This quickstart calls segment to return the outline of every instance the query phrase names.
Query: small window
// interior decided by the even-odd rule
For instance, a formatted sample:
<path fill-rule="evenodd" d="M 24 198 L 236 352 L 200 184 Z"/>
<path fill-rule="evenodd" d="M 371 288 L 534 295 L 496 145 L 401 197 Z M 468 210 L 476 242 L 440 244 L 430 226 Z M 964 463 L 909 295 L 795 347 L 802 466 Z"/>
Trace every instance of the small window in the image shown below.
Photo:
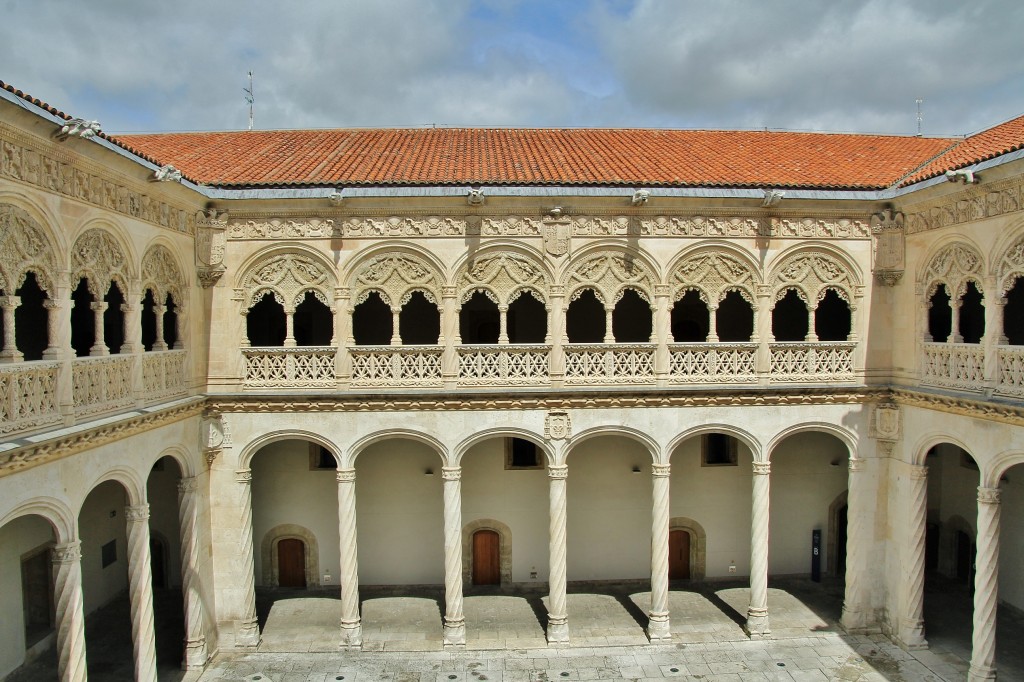
<path fill-rule="evenodd" d="M 720 433 L 710 433 L 702 436 L 702 466 L 737 466 L 738 440 L 728 435 Z"/>
<path fill-rule="evenodd" d="M 113 564 L 117 561 L 116 540 L 112 540 L 101 547 L 101 567 L 105 568 Z"/>
<path fill-rule="evenodd" d="M 337 462 L 330 450 L 316 443 L 309 443 L 309 463 L 310 470 L 337 470 L 338 466 Z"/>
<path fill-rule="evenodd" d="M 543 462 L 538 448 L 536 444 L 528 440 L 513 437 L 505 438 L 506 459 L 505 464 L 505 469 L 543 469 Z"/>

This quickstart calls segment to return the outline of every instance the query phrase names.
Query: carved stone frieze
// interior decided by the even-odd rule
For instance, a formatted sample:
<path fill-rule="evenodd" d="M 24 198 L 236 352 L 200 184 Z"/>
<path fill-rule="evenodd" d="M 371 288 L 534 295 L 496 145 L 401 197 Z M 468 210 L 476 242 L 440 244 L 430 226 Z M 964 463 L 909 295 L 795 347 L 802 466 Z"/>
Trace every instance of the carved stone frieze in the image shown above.
<path fill-rule="evenodd" d="M 636 233 L 636 229 L 631 227 L 631 219 L 625 216 L 607 217 L 583 216 L 574 216 L 571 220 L 571 235 L 576 236 L 621 236 Z"/>
<path fill-rule="evenodd" d="M 0 288 L 10 295 L 20 286 L 28 272 L 33 272 L 40 287 L 52 297 L 55 293 L 53 276 L 57 269 L 54 257 L 55 249 L 50 245 L 43 230 L 27 212 L 15 206 L 7 204 L 0 204 Z"/>
<path fill-rule="evenodd" d="M 955 300 L 959 300 L 966 291 L 968 282 L 974 282 L 979 291 L 983 291 L 982 284 L 982 272 L 983 260 L 980 254 L 972 247 L 966 244 L 958 242 L 947 245 L 932 257 L 924 271 L 922 283 L 925 287 L 925 296 L 930 298 L 940 285 L 945 285 L 950 296 Z"/>
<path fill-rule="evenodd" d="M 902 277 L 905 266 L 905 250 L 904 217 L 902 213 L 894 213 L 888 209 L 871 217 L 871 231 L 874 236 L 874 259 L 873 266 L 876 280 L 886 286 L 894 286 Z"/>
<path fill-rule="evenodd" d="M 484 236 L 516 236 L 520 237 L 537 236 L 542 236 L 544 229 L 545 222 L 535 218 L 515 216 L 507 216 L 498 218 L 483 218 L 480 232 Z"/>
<path fill-rule="evenodd" d="M 863 239 L 871 236 L 872 231 L 868 223 L 862 220 L 845 218 L 837 219 L 801 218 L 800 219 L 772 217 L 770 221 L 771 236 L 785 238 L 818 238 Z"/>
<path fill-rule="evenodd" d="M 33 147 L 6 129 L 0 127 L 0 177 L 21 181 L 135 218 L 184 233 L 190 233 L 189 215 L 186 210 L 161 201 L 139 190 L 123 185 L 113 179 L 79 166 L 80 162 L 65 153 L 43 152 Z"/>
<path fill-rule="evenodd" d="M 310 292 L 329 308 L 333 307 L 333 292 L 335 285 L 332 272 L 315 260 L 299 254 L 283 254 L 274 256 L 252 268 L 243 280 L 242 286 L 244 292 L 243 308 L 248 310 L 268 292 L 288 311 L 293 311 L 296 306 L 301 303 L 306 292 Z"/>
<path fill-rule="evenodd" d="M 716 306 L 724 298 L 728 291 L 738 291 L 751 305 L 756 307 L 756 280 L 750 267 L 739 259 L 729 254 L 718 252 L 702 252 L 688 257 L 679 263 L 673 270 L 670 277 L 673 298 L 677 300 L 682 297 L 687 290 L 696 290 L 708 305 Z"/>
<path fill-rule="evenodd" d="M 969 195 L 977 190 L 972 188 L 966 192 L 948 199 L 942 204 L 907 214 L 907 234 L 913 234 L 976 220 L 1003 215 L 1021 210 L 1024 200 L 1024 186 L 1019 182 L 999 187 L 995 187 L 983 194 Z"/>
<path fill-rule="evenodd" d="M 539 265 L 518 254 L 502 252 L 486 254 L 475 259 L 466 265 L 458 278 L 461 303 L 465 302 L 475 291 L 484 290 L 491 293 L 499 305 L 508 305 L 524 290 L 535 292 L 539 300 L 544 300 L 547 289 L 547 281 L 543 271 Z"/>
<path fill-rule="evenodd" d="M 71 256 L 72 282 L 76 282 L 83 277 L 88 278 L 89 289 L 98 302 L 104 298 L 111 281 L 117 282 L 124 296 L 129 293 L 128 282 L 134 277 L 130 269 L 130 263 L 120 246 L 110 233 L 98 228 L 91 228 L 80 235 L 73 246 Z"/>
<path fill-rule="evenodd" d="M 370 292 L 377 292 L 385 303 L 397 310 L 405 303 L 414 291 L 421 291 L 430 300 L 437 304 L 442 286 L 442 278 L 434 269 L 416 257 L 402 253 L 392 253 L 375 257 L 360 267 L 356 272 L 352 304 L 357 305 L 365 301 Z"/>
<path fill-rule="evenodd" d="M 304 239 L 342 237 L 341 227 L 336 225 L 334 220 L 312 218 L 304 220 L 297 220 L 273 218 L 274 219 L 238 221 L 230 223 L 227 232 L 227 238 L 232 240 Z"/>
<path fill-rule="evenodd" d="M 466 235 L 466 219 L 442 216 L 410 217 L 391 216 L 382 218 L 372 217 L 349 218 L 340 225 L 342 237 L 397 237 L 462 236 Z"/>
<path fill-rule="evenodd" d="M 227 212 L 214 209 L 199 212 L 195 217 L 195 261 L 197 278 L 201 287 L 208 288 L 215 285 L 226 271 L 226 267 L 223 262 L 226 246 Z"/>

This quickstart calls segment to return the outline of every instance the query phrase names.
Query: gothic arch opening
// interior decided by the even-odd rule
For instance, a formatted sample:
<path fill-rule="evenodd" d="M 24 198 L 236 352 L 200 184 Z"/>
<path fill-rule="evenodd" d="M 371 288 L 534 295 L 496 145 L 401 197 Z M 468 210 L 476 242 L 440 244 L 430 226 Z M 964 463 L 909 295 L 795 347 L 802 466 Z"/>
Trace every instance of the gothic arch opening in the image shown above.
<path fill-rule="evenodd" d="M 720 341 L 725 342 L 750 342 L 753 335 L 754 329 L 754 311 L 749 301 L 746 300 L 740 292 L 735 290 L 728 292 L 720 302 L 716 311 L 716 320 L 717 334 Z"/>
<path fill-rule="evenodd" d="M 709 329 L 709 309 L 696 290 L 691 289 L 686 291 L 682 297 L 675 301 L 670 314 L 672 336 L 675 343 L 690 343 L 707 341 Z"/>
<path fill-rule="evenodd" d="M 606 317 L 604 304 L 597 297 L 594 291 L 588 288 L 583 290 L 569 303 L 566 313 L 566 332 L 569 343 L 592 344 L 603 343 L 606 332 Z"/>
<path fill-rule="evenodd" d="M 39 286 L 35 273 L 27 272 L 21 285 L 14 293 L 20 299 L 19 306 L 15 309 L 14 322 L 16 347 L 26 361 L 41 360 L 49 342 L 48 333 L 48 312 L 45 307 L 45 302 L 48 298 L 47 293 Z"/>
<path fill-rule="evenodd" d="M 952 309 L 950 304 L 951 298 L 944 284 L 939 284 L 929 300 L 928 317 L 928 332 L 931 341 L 939 343 L 946 342 L 952 331 Z"/>
<path fill-rule="evenodd" d="M 333 335 L 333 316 L 329 307 L 316 297 L 312 291 L 306 291 L 302 301 L 296 306 L 293 321 L 293 326 L 296 346 L 329 346 Z"/>
<path fill-rule="evenodd" d="M 627 288 L 614 307 L 612 317 L 612 329 L 616 343 L 651 343 L 653 324 L 653 318 L 650 305 L 635 289 Z"/>
<path fill-rule="evenodd" d="M 1009 345 L 1024 345 L 1024 277 L 1017 277 L 1006 296 L 1006 303 L 1003 313 L 1003 332 Z"/>
<path fill-rule="evenodd" d="M 787 290 L 784 296 L 777 301 L 772 311 L 772 333 L 775 341 L 786 342 L 794 342 L 805 341 L 808 335 L 809 326 L 807 306 L 798 294 L 796 290 L 791 288 Z"/>
<path fill-rule="evenodd" d="M 430 301 L 422 291 L 414 291 L 410 296 L 408 301 L 402 306 L 399 316 L 399 332 L 403 345 L 435 345 L 439 343 L 440 329 L 440 313 L 436 304 Z"/>
<path fill-rule="evenodd" d="M 89 288 L 88 278 L 81 278 L 71 295 L 72 307 L 70 312 L 71 324 L 71 344 L 76 356 L 81 357 L 90 355 L 91 350 L 96 342 L 95 333 L 95 315 L 91 307 L 94 297 Z"/>
<path fill-rule="evenodd" d="M 814 313 L 815 334 L 820 341 L 829 341 L 838 342 L 847 341 L 852 327 L 850 305 L 832 288 L 826 290 L 824 297 L 819 301 Z"/>
<path fill-rule="evenodd" d="M 972 281 L 967 283 L 964 294 L 959 303 L 959 310 L 958 331 L 964 343 L 976 344 L 981 342 L 985 329 L 985 313 L 982 294 L 975 283 Z"/>
<path fill-rule="evenodd" d="M 367 294 L 366 299 L 355 306 L 352 313 L 352 332 L 355 345 L 363 346 L 368 345 L 387 345 L 391 343 L 393 334 L 393 316 L 390 308 L 378 292 L 372 291 Z"/>
<path fill-rule="evenodd" d="M 544 304 L 532 291 L 527 290 L 522 292 L 509 304 L 507 316 L 507 331 L 510 344 L 538 344 L 545 343 L 548 329 L 547 311 Z"/>
<path fill-rule="evenodd" d="M 286 334 L 286 317 L 283 305 L 275 299 L 274 295 L 268 292 L 263 295 L 249 310 L 246 316 L 247 336 L 250 346 L 259 347 L 280 347 L 284 345 Z"/>
<path fill-rule="evenodd" d="M 482 291 L 477 291 L 460 307 L 459 318 L 460 337 L 463 344 L 471 345 L 476 344 L 495 344 L 499 343 L 500 323 L 500 316 L 498 304 Z"/>

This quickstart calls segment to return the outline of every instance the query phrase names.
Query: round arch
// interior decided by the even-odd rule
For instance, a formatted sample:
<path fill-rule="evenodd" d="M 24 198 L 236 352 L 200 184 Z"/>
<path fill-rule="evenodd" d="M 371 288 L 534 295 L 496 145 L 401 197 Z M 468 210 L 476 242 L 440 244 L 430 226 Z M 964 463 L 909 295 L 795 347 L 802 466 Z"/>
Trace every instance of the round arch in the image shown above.
<path fill-rule="evenodd" d="M 642 248 L 626 248 L 620 243 L 608 240 L 603 240 L 592 244 L 575 253 L 560 272 L 556 283 L 564 287 L 565 299 L 570 302 L 579 291 L 589 288 L 594 291 L 598 299 L 607 306 L 614 305 L 626 289 L 634 289 L 654 308 L 654 287 L 663 280 L 663 274 L 655 259 Z M 624 278 L 617 274 L 615 284 L 603 286 L 599 283 L 588 281 L 584 278 L 575 278 L 578 268 L 589 261 L 603 256 L 618 257 L 626 257 L 639 263 L 644 277 L 636 278 Z"/>
<path fill-rule="evenodd" d="M 146 244 L 140 264 L 141 289 L 144 293 L 148 286 L 155 288 L 157 294 L 165 294 L 170 293 L 175 296 L 175 302 L 179 307 L 184 305 L 189 287 L 185 274 L 188 269 L 181 267 L 184 261 L 173 241 L 162 235 L 157 235 Z M 157 282 L 148 280 L 144 266 L 151 253 L 156 253 L 161 250 L 166 250 L 175 272 L 166 274 L 175 274 L 179 279 L 175 282 Z"/>
<path fill-rule="evenodd" d="M 76 517 L 64 501 L 51 497 L 36 497 L 21 503 L 0 518 L 0 528 L 22 516 L 36 515 L 46 520 L 51 526 L 58 544 L 70 542 L 78 539 Z"/>
<path fill-rule="evenodd" d="M 196 475 L 195 471 L 196 469 L 186 450 L 182 446 L 176 445 L 172 445 L 162 451 L 153 458 L 149 463 L 149 471 L 161 459 L 165 457 L 171 458 L 178 466 L 181 478 L 190 478 Z"/>
<path fill-rule="evenodd" d="M 555 452 L 545 440 L 542 435 L 528 430 L 514 427 L 494 427 L 477 432 L 462 441 L 453 448 L 452 459 L 454 466 L 461 466 L 462 460 L 465 455 L 473 446 L 490 439 L 505 437 L 515 437 L 530 441 L 544 452 L 546 463 L 550 465 L 555 462 Z"/>
<path fill-rule="evenodd" d="M 764 450 L 766 457 L 766 461 L 770 461 L 772 455 L 779 444 L 790 436 L 806 432 L 822 432 L 834 436 L 846 446 L 849 459 L 856 459 L 857 447 L 857 437 L 853 432 L 826 422 L 807 422 L 788 427 L 771 438 L 768 442 Z"/>
<path fill-rule="evenodd" d="M 1024 452 L 1020 451 L 1009 451 L 999 453 L 992 458 L 986 467 L 982 469 L 981 485 L 985 487 L 997 487 L 1003 477 L 1010 468 L 1024 464 Z"/>
<path fill-rule="evenodd" d="M 1017 219 L 998 239 L 988 255 L 988 267 L 987 272 L 995 281 L 997 297 L 1004 297 L 1012 286 L 1012 282 L 1018 277 L 1024 276 L 1024 248 L 1020 247 L 1024 244 L 1024 219 Z"/>
<path fill-rule="evenodd" d="M 497 520 L 488 518 L 481 518 L 469 522 L 462 528 L 462 568 L 464 585 L 472 585 L 473 565 L 473 535 L 479 530 L 491 530 L 499 535 L 499 564 L 500 586 L 505 589 L 512 585 L 512 535 L 509 526 Z"/>
<path fill-rule="evenodd" d="M 567 461 L 568 457 L 576 447 L 585 441 L 602 436 L 620 436 L 636 441 L 646 448 L 652 459 L 652 464 L 660 464 L 664 463 L 661 449 L 659 444 L 642 431 L 629 427 L 621 426 L 608 425 L 593 427 L 574 435 L 565 446 L 563 453 L 563 460 Z"/>
<path fill-rule="evenodd" d="M 4 248 L 7 257 L 0 264 L 0 287 L 5 287 L 7 295 L 12 295 L 29 272 L 34 273 L 38 283 L 51 299 L 57 296 L 58 272 L 66 269 L 65 263 L 58 260 L 57 254 L 68 254 L 68 251 L 58 251 L 56 245 L 63 242 L 51 228 L 49 223 L 43 218 L 45 214 L 31 203 L 14 201 L 15 197 L 0 194 L 0 216 L 7 216 L 4 222 L 15 221 L 15 229 L 5 230 L 5 241 L 11 241 Z M 42 244 L 31 244 L 36 239 L 41 240 Z M 34 234 L 17 234 L 23 230 Z M 24 225 L 20 228 L 16 227 L 19 222 Z"/>
<path fill-rule="evenodd" d="M 756 287 L 763 283 L 764 277 L 761 268 L 748 252 L 724 241 L 715 240 L 707 242 L 703 242 L 684 248 L 671 259 L 665 269 L 665 279 L 663 283 L 671 288 L 675 285 L 674 276 L 678 267 L 690 260 L 707 256 L 720 256 L 738 261 L 750 276 L 750 284 L 748 288 L 736 283 L 722 282 L 720 289 L 720 296 L 731 290 L 739 291 L 755 308 L 757 304 Z M 700 293 L 703 299 L 706 289 L 700 282 L 695 282 L 690 288 Z M 721 301 L 705 302 L 716 305 Z"/>
<path fill-rule="evenodd" d="M 344 460 L 341 449 L 330 440 L 318 434 L 303 430 L 290 429 L 271 432 L 262 435 L 250 441 L 242 450 L 239 456 L 238 465 L 240 470 L 250 469 L 252 459 L 259 450 L 272 443 L 287 440 L 303 440 L 315 443 L 327 449 L 338 463 L 338 468 L 344 468 L 342 465 Z"/>
<path fill-rule="evenodd" d="M 451 273 L 445 263 L 440 260 L 437 255 L 415 244 L 411 244 L 407 241 L 387 240 L 353 253 L 340 270 L 340 283 L 351 288 L 360 268 L 375 258 L 392 254 L 400 254 L 421 260 L 433 268 L 434 272 L 439 278 L 439 282 L 451 282 Z"/>
<path fill-rule="evenodd" d="M 912 457 L 911 464 L 918 465 L 924 465 L 927 456 L 931 449 L 938 445 L 945 443 L 951 444 L 966 452 L 977 462 L 975 456 L 962 440 L 947 433 L 931 433 L 920 438 L 912 451 Z"/>
<path fill-rule="evenodd" d="M 290 539 L 297 539 L 303 542 L 304 553 L 305 578 L 307 589 L 320 586 L 319 547 L 315 534 L 305 527 L 295 524 L 280 524 L 268 530 L 262 538 L 260 549 L 262 581 L 263 586 L 270 587 L 278 587 L 280 579 L 278 557 L 278 548 L 280 541 Z"/>
<path fill-rule="evenodd" d="M 830 503 L 828 514 L 828 532 L 826 544 L 826 557 L 828 574 L 838 576 L 838 561 L 840 554 L 840 547 L 837 540 L 840 528 L 840 512 L 842 508 L 848 506 L 848 490 L 844 490 Z"/>
<path fill-rule="evenodd" d="M 933 243 L 918 265 L 915 281 L 920 285 L 923 296 L 926 301 L 932 296 L 939 284 L 947 285 L 947 292 L 953 301 L 958 301 L 964 293 L 960 290 L 965 287 L 967 282 L 974 282 L 984 298 L 985 292 L 983 277 L 990 269 L 981 250 L 975 242 L 964 235 L 956 234 L 947 236 Z M 956 264 L 943 266 L 944 272 L 930 272 L 937 257 L 946 251 L 955 252 L 959 246 L 960 251 Z M 957 272 L 949 272 L 953 266 L 958 266 Z M 972 265 L 969 260 L 976 259 L 976 265 Z M 970 271 L 963 270 L 962 266 L 969 266 Z"/>
<path fill-rule="evenodd" d="M 827 290 L 832 289 L 849 304 L 852 309 L 858 306 L 857 302 L 864 280 L 863 272 L 857 263 L 845 252 L 827 243 L 816 241 L 810 241 L 788 248 L 777 255 L 765 268 L 767 275 L 764 281 L 771 289 L 769 305 L 772 309 L 784 291 L 794 289 L 803 301 L 809 306 L 816 306 L 821 297 Z M 785 268 L 794 266 L 800 258 L 813 257 L 830 259 L 845 271 L 837 277 L 822 277 L 812 264 L 806 266 L 813 274 L 813 279 L 805 274 L 805 279 L 817 280 L 814 291 L 809 291 L 802 281 L 798 282 L 787 281 L 783 274 Z"/>
<path fill-rule="evenodd" d="M 21 193 L 0 190 L 0 205 L 10 205 L 25 212 L 43 232 L 51 247 L 56 249 L 53 253 L 63 256 L 64 260 L 57 262 L 57 266 L 61 269 L 68 269 L 70 265 L 70 243 L 67 234 L 60 230 L 55 230 L 52 226 L 61 225 L 61 220 L 45 204 L 35 201 L 31 196 Z"/>
<path fill-rule="evenodd" d="M 126 260 L 121 267 L 124 274 L 128 279 L 127 285 L 138 278 L 141 265 L 141 258 L 130 238 L 124 225 L 110 216 L 91 218 L 80 225 L 68 236 L 71 243 L 71 253 L 75 251 L 75 246 L 81 238 L 92 230 L 98 230 L 109 236 L 122 251 Z M 70 269 L 74 270 L 73 263 L 69 263 Z M 76 272 L 71 272 L 73 278 Z"/>
<path fill-rule="evenodd" d="M 556 275 L 551 266 L 550 260 L 544 257 L 542 252 L 528 244 L 523 244 L 507 239 L 486 242 L 485 246 L 464 252 L 452 264 L 448 275 L 450 279 L 446 280 L 446 285 L 459 286 L 459 277 L 465 270 L 471 260 L 484 258 L 505 253 L 509 253 L 520 257 L 530 262 L 537 267 L 543 275 L 547 284 L 554 282 Z"/>
<path fill-rule="evenodd" d="M 707 538 L 705 529 L 698 521 L 688 517 L 671 517 L 669 524 L 669 533 L 676 531 L 685 531 L 691 536 L 689 561 L 690 573 L 690 580 L 694 582 L 704 580 L 706 573 Z"/>
<path fill-rule="evenodd" d="M 756 437 L 744 430 L 734 426 L 725 424 L 713 423 L 693 427 L 672 438 L 665 449 L 670 464 L 672 453 L 685 441 L 709 433 L 724 433 L 734 437 L 745 445 L 750 450 L 754 461 L 761 461 L 762 453 L 760 444 Z"/>
<path fill-rule="evenodd" d="M 448 450 L 441 441 L 429 434 L 405 429 L 391 429 L 374 432 L 364 436 L 353 443 L 348 453 L 349 466 L 354 467 L 359 456 L 370 446 L 383 441 L 394 439 L 415 441 L 425 445 L 432 449 L 441 460 L 442 466 L 448 466 L 449 459 L 447 454 Z"/>
<path fill-rule="evenodd" d="M 147 502 L 145 482 L 138 471 L 125 467 L 119 467 L 108 470 L 95 479 L 89 485 L 83 486 L 78 490 L 84 493 L 78 501 L 78 511 L 80 515 L 82 505 L 95 488 L 101 484 L 110 481 L 117 482 L 124 488 L 129 506 L 136 506 Z M 148 476 L 149 469 L 144 473 Z"/>

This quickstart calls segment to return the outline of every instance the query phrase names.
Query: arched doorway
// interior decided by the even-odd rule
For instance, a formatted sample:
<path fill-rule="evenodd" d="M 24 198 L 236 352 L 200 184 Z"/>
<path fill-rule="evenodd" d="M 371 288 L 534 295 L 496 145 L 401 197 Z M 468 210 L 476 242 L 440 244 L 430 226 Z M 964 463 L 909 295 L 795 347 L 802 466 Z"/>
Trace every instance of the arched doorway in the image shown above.
<path fill-rule="evenodd" d="M 669 537 L 669 580 L 687 580 L 691 578 L 690 556 L 691 552 L 691 534 L 686 530 L 677 529 L 670 532 Z"/>
<path fill-rule="evenodd" d="M 306 588 L 306 578 L 305 544 L 298 538 L 286 538 L 280 540 L 277 545 L 277 555 L 278 583 L 280 587 L 295 588 Z"/>
<path fill-rule="evenodd" d="M 473 554 L 472 561 L 472 582 L 473 586 L 490 585 L 500 585 L 500 536 L 496 531 L 488 529 L 480 529 L 473 534 L 472 549 Z"/>

